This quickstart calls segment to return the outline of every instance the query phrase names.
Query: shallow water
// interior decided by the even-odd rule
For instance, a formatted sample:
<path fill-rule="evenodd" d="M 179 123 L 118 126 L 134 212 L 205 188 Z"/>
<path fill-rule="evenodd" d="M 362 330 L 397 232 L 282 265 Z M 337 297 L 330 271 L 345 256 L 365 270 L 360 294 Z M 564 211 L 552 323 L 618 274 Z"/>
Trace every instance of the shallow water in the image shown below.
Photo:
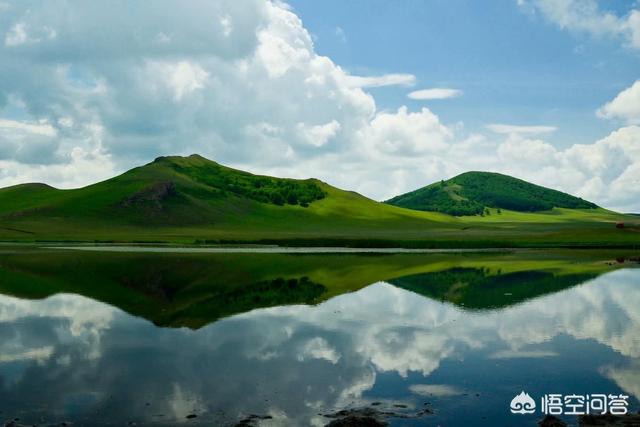
<path fill-rule="evenodd" d="M 286 258 L 282 265 L 303 269 L 310 275 L 292 285 L 261 285 L 248 304 L 239 293 L 204 295 L 195 290 L 219 286 L 213 282 L 199 283 L 191 277 L 211 277 L 212 258 L 171 259 L 184 270 L 163 270 L 168 258 L 131 259 L 137 268 L 121 270 L 123 257 L 97 268 L 101 260 L 69 253 L 46 266 L 51 254 L 26 253 L 0 257 L 0 410 L 4 419 L 19 417 L 22 423 L 44 425 L 66 421 L 81 425 L 177 425 L 232 425 L 251 414 L 270 417 L 254 425 L 323 426 L 332 420 L 325 416 L 345 408 L 371 408 L 393 413 L 385 421 L 400 426 L 536 425 L 542 414 L 514 415 L 508 410 L 512 398 L 524 390 L 538 401 L 543 394 L 626 394 L 630 410 L 638 411 L 640 393 L 640 270 L 626 264 L 601 272 L 601 260 L 557 262 L 544 258 L 544 270 L 522 269 L 523 259 L 462 256 L 450 258 L 356 258 L 343 265 L 343 258 Z M 401 275 L 336 291 L 332 281 L 380 268 L 385 263 Z M 275 258 L 245 259 L 243 272 L 252 278 L 264 274 L 257 266 L 275 268 Z M 212 312 L 211 297 L 236 302 L 239 313 L 226 317 Z M 123 284 L 122 293 L 101 293 L 95 289 Z M 86 283 L 69 272 L 74 269 L 80 274 L 94 273 Z M 268 293 L 276 298 L 254 301 L 257 295 Z M 318 273 L 321 263 L 337 274 Z M 504 298 L 485 301 L 482 296 L 503 294 Z M 307 287 L 311 290 L 292 292 L 290 288 Z M 156 298 L 158 309 L 146 308 Z M 565 421 L 576 424 L 576 418 L 566 415 Z M 284 300 L 290 305 L 269 305 Z"/>

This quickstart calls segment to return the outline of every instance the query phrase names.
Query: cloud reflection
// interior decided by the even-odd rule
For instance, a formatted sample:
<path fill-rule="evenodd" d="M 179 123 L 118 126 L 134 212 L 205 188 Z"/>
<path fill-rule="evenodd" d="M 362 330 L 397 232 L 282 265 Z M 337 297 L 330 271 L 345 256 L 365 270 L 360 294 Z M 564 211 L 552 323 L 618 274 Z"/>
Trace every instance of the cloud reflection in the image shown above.
<path fill-rule="evenodd" d="M 116 308 L 76 295 L 59 295 L 40 301 L 28 301 L 0 295 L 0 403 L 0 408 L 28 417 L 44 416 L 48 419 L 82 419 L 116 421 L 175 422 L 194 412 L 204 419 L 233 421 L 250 414 L 270 414 L 282 425 L 323 425 L 319 413 L 367 400 L 381 375 L 394 374 L 407 383 L 405 388 L 417 395 L 429 393 L 447 397 L 461 393 L 459 386 L 431 382 L 428 378 L 449 360 L 473 369 L 473 360 L 505 360 L 514 359 L 549 360 L 563 357 L 560 349 L 547 347 L 557 337 L 564 335 L 615 351 L 625 363 L 594 367 L 587 375 L 598 375 L 613 381 L 622 389 L 640 398 L 636 380 L 640 374 L 640 292 L 637 288 L 640 270 L 621 270 L 601 277 L 583 285 L 504 309 L 475 312 L 423 297 L 385 283 L 377 283 L 358 292 L 342 295 L 317 306 L 290 306 L 261 309 L 216 322 L 199 330 L 158 328 L 143 319 L 134 318 Z M 416 374 L 422 380 L 411 384 Z"/>

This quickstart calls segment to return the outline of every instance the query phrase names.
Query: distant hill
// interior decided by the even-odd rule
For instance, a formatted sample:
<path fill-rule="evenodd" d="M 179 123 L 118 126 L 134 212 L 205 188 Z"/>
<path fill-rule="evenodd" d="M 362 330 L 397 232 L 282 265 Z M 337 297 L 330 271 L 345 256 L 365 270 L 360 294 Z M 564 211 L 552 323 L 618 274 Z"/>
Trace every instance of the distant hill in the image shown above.
<path fill-rule="evenodd" d="M 44 184 L 24 184 L 0 190 L 0 214 L 11 212 L 10 217 L 38 217 L 43 215 L 57 217 L 99 217 L 103 219 L 114 217 L 133 223 L 140 222 L 155 224 L 190 224 L 210 221 L 223 213 L 225 206 L 237 210 L 252 202 L 278 206 L 289 205 L 304 207 L 325 197 L 327 193 L 321 188 L 322 182 L 313 179 L 303 180 L 287 179 L 256 175 L 226 167 L 198 155 L 186 157 L 160 157 L 150 164 L 133 169 L 119 176 L 97 184 L 74 190 L 59 190 Z"/>
<path fill-rule="evenodd" d="M 498 173 L 482 172 L 467 172 L 445 181 L 438 182 L 408 193 L 390 199 L 386 203 L 396 206 L 417 210 L 439 212 L 457 216 L 470 215 L 482 215 L 487 208 L 505 209 L 518 212 L 536 212 L 550 210 L 554 208 L 583 209 L 594 209 L 599 207 L 595 204 L 559 191 L 540 186 L 512 177 Z"/>
<path fill-rule="evenodd" d="M 224 166 L 196 154 L 186 157 L 174 156 L 160 157 L 148 164 L 130 170 L 114 178 L 78 189 L 62 190 L 43 184 L 24 184 L 0 189 L 0 238 L 4 234 L 17 238 L 44 238 L 54 240 L 131 240 L 132 236 L 145 240 L 162 240 L 167 238 L 166 231 L 172 235 L 168 240 L 179 240 L 183 234 L 205 240 L 212 238 L 245 239 L 288 236 L 301 237 L 312 236 L 361 238 L 363 232 L 369 237 L 375 235 L 377 230 L 385 233 L 391 223 L 397 227 L 415 229 L 448 220 L 444 216 L 403 210 L 374 201 L 354 192 L 341 190 L 316 179 L 291 179 L 257 175 Z"/>
<path fill-rule="evenodd" d="M 102 182 L 76 189 L 62 190 L 43 184 L 24 184 L 0 189 L 0 241 L 34 242 L 163 243 L 195 244 L 250 243 L 309 246 L 407 247 L 439 247 L 582 246 L 638 246 L 640 242 L 639 218 L 615 213 L 568 195 L 497 174 L 469 173 L 395 199 L 389 204 L 374 201 L 355 192 L 342 190 L 316 179 L 301 180 L 257 175 L 224 166 L 198 155 L 163 157 Z M 486 206 L 502 208 L 500 214 L 455 217 L 447 214 L 481 214 Z M 434 212 L 413 209 L 430 209 Z"/>

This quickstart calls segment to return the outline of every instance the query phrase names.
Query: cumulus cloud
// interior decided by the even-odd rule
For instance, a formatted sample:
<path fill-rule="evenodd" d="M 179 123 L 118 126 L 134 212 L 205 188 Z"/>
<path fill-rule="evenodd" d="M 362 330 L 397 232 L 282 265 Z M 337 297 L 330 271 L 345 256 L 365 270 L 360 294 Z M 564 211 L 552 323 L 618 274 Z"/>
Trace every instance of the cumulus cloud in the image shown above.
<path fill-rule="evenodd" d="M 597 110 L 597 115 L 602 118 L 611 119 L 620 119 L 625 121 L 630 124 L 640 124 L 640 79 L 633 84 L 633 85 L 619 93 L 613 100 L 605 104 L 604 106 Z"/>
<path fill-rule="evenodd" d="M 327 143 L 332 138 L 333 138 L 340 129 L 340 123 L 333 119 L 332 121 L 322 125 L 308 126 L 303 123 L 298 123 L 297 127 L 304 138 L 306 138 L 310 144 L 317 147 L 321 147 Z"/>
<path fill-rule="evenodd" d="M 412 110 L 404 105 L 390 111 L 380 110 L 368 88 L 393 85 L 408 86 L 416 84 L 416 76 L 407 73 L 366 76 L 352 75 L 329 58 L 316 53 L 312 38 L 297 15 L 284 3 L 261 0 L 239 3 L 231 0 L 191 2 L 187 5 L 170 0 L 161 0 L 153 9 L 142 3 L 119 2 L 108 4 L 55 0 L 46 3 L 33 1 L 11 2 L 0 21 L 0 61 L 0 186 L 38 180 L 62 187 L 85 185 L 106 178 L 161 155 L 197 153 L 248 171 L 300 178 L 312 176 L 380 200 L 468 170 L 496 170 L 590 198 L 609 208 L 639 209 L 636 187 L 640 174 L 636 151 L 638 128 L 630 125 L 595 143 L 559 149 L 540 137 L 556 129 L 552 126 L 488 125 L 489 136 L 478 133 L 468 134 L 462 125 L 445 123 L 431 108 Z M 635 123 L 633 96 L 621 95 L 602 108 L 602 114 Z M 461 95 L 456 89 L 434 88 L 413 92 L 412 99 L 433 99 Z"/>
<path fill-rule="evenodd" d="M 113 159 L 113 173 L 163 154 L 183 154 L 198 152 L 228 163 L 253 165 L 256 169 L 284 161 L 281 153 L 289 153 L 289 159 L 307 157 L 306 151 L 321 146 L 330 151 L 350 145 L 353 133 L 362 128 L 375 113 L 375 101 L 361 87 L 412 83 L 416 77 L 409 75 L 390 75 L 367 78 L 351 76 L 327 58 L 315 54 L 312 40 L 297 16 L 281 3 L 255 0 L 241 6 L 232 1 L 192 3 L 186 7 L 167 0 L 153 9 L 141 5 L 132 12 L 130 7 L 91 5 L 80 1 L 43 3 L 20 2 L 11 5 L 2 24 L 7 42 L 0 52 L 3 64 L 0 87 L 0 114 L 18 110 L 18 117 L 5 116 L 14 129 L 23 129 L 23 145 L 34 144 L 26 135 L 32 123 L 47 123 L 58 136 L 50 139 L 50 151 L 55 154 L 39 162 L 72 166 L 71 153 L 80 149 L 86 152 L 101 152 Z M 16 149 L 4 149 L 3 184 L 10 184 L 24 176 L 26 167 Z M 40 43 L 26 43 L 44 29 L 55 30 L 55 38 L 39 37 Z M 1 126 L 0 137 L 17 142 L 6 126 Z M 37 176 L 43 169 L 30 168 L 25 176 Z M 340 130 L 345 134 L 333 147 L 330 143 Z M 52 178 L 51 184 L 65 185 L 68 180 Z M 99 138 L 91 129 L 100 128 Z M 39 175 L 51 179 L 52 172 Z M 85 179 L 97 178 L 95 173 Z"/>
<path fill-rule="evenodd" d="M 395 112 L 385 112 L 377 114 L 368 127 L 364 129 L 359 137 L 362 143 L 376 151 L 409 156 L 426 152 L 437 152 L 446 148 L 448 140 L 452 138 L 453 134 L 446 126 L 441 123 L 437 116 L 425 107 L 418 112 L 409 112 L 406 107 L 401 107 Z"/>
<path fill-rule="evenodd" d="M 640 49 L 640 10 L 634 8 L 626 16 L 620 16 L 614 13 L 601 9 L 597 0 L 518 0 L 518 5 L 529 11 L 538 11 L 551 22 L 563 29 L 581 32 L 586 32 L 599 37 L 606 36 L 620 38 L 629 48 Z"/>
<path fill-rule="evenodd" d="M 462 96 L 462 91 L 460 90 L 448 88 L 433 88 L 429 89 L 424 89 L 411 92 L 407 95 L 410 98 L 416 100 L 432 100 L 447 99 Z"/>

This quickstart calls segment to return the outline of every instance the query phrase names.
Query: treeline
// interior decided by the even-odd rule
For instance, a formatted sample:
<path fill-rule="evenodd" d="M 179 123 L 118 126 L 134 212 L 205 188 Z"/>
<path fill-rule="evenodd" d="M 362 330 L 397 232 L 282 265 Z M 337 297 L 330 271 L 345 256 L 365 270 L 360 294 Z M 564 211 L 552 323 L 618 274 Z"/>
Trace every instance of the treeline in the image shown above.
<path fill-rule="evenodd" d="M 461 195 L 466 198 L 471 199 L 485 206 L 500 208 L 524 212 L 531 212 L 549 210 L 556 207 L 575 209 L 584 209 L 597 208 L 595 204 L 559 191 L 550 189 L 511 177 L 495 173 L 467 173 L 458 176 L 450 181 L 462 186 Z"/>
<path fill-rule="evenodd" d="M 440 212 L 456 216 L 477 215 L 491 215 L 489 208 L 496 208 L 498 213 L 503 209 L 522 212 L 534 212 L 550 210 L 555 207 L 575 209 L 583 209 L 598 208 L 595 204 L 562 192 L 535 185 L 519 179 L 496 173 L 480 172 L 468 172 L 447 181 L 443 181 L 391 199 L 386 203 L 406 208 L 419 210 Z"/>
<path fill-rule="evenodd" d="M 178 172 L 186 175 L 196 181 L 216 189 L 225 195 L 231 194 L 251 199 L 259 202 L 272 204 L 281 206 L 286 204 L 307 207 L 314 201 L 322 199 L 327 195 L 314 180 L 299 180 L 259 176 L 219 166 L 183 166 L 175 165 L 174 167 Z"/>
<path fill-rule="evenodd" d="M 484 213 L 485 206 L 473 200 L 454 199 L 445 189 L 446 184 L 439 183 L 391 200 L 388 203 L 410 209 L 439 212 L 456 216 L 479 215 Z"/>

